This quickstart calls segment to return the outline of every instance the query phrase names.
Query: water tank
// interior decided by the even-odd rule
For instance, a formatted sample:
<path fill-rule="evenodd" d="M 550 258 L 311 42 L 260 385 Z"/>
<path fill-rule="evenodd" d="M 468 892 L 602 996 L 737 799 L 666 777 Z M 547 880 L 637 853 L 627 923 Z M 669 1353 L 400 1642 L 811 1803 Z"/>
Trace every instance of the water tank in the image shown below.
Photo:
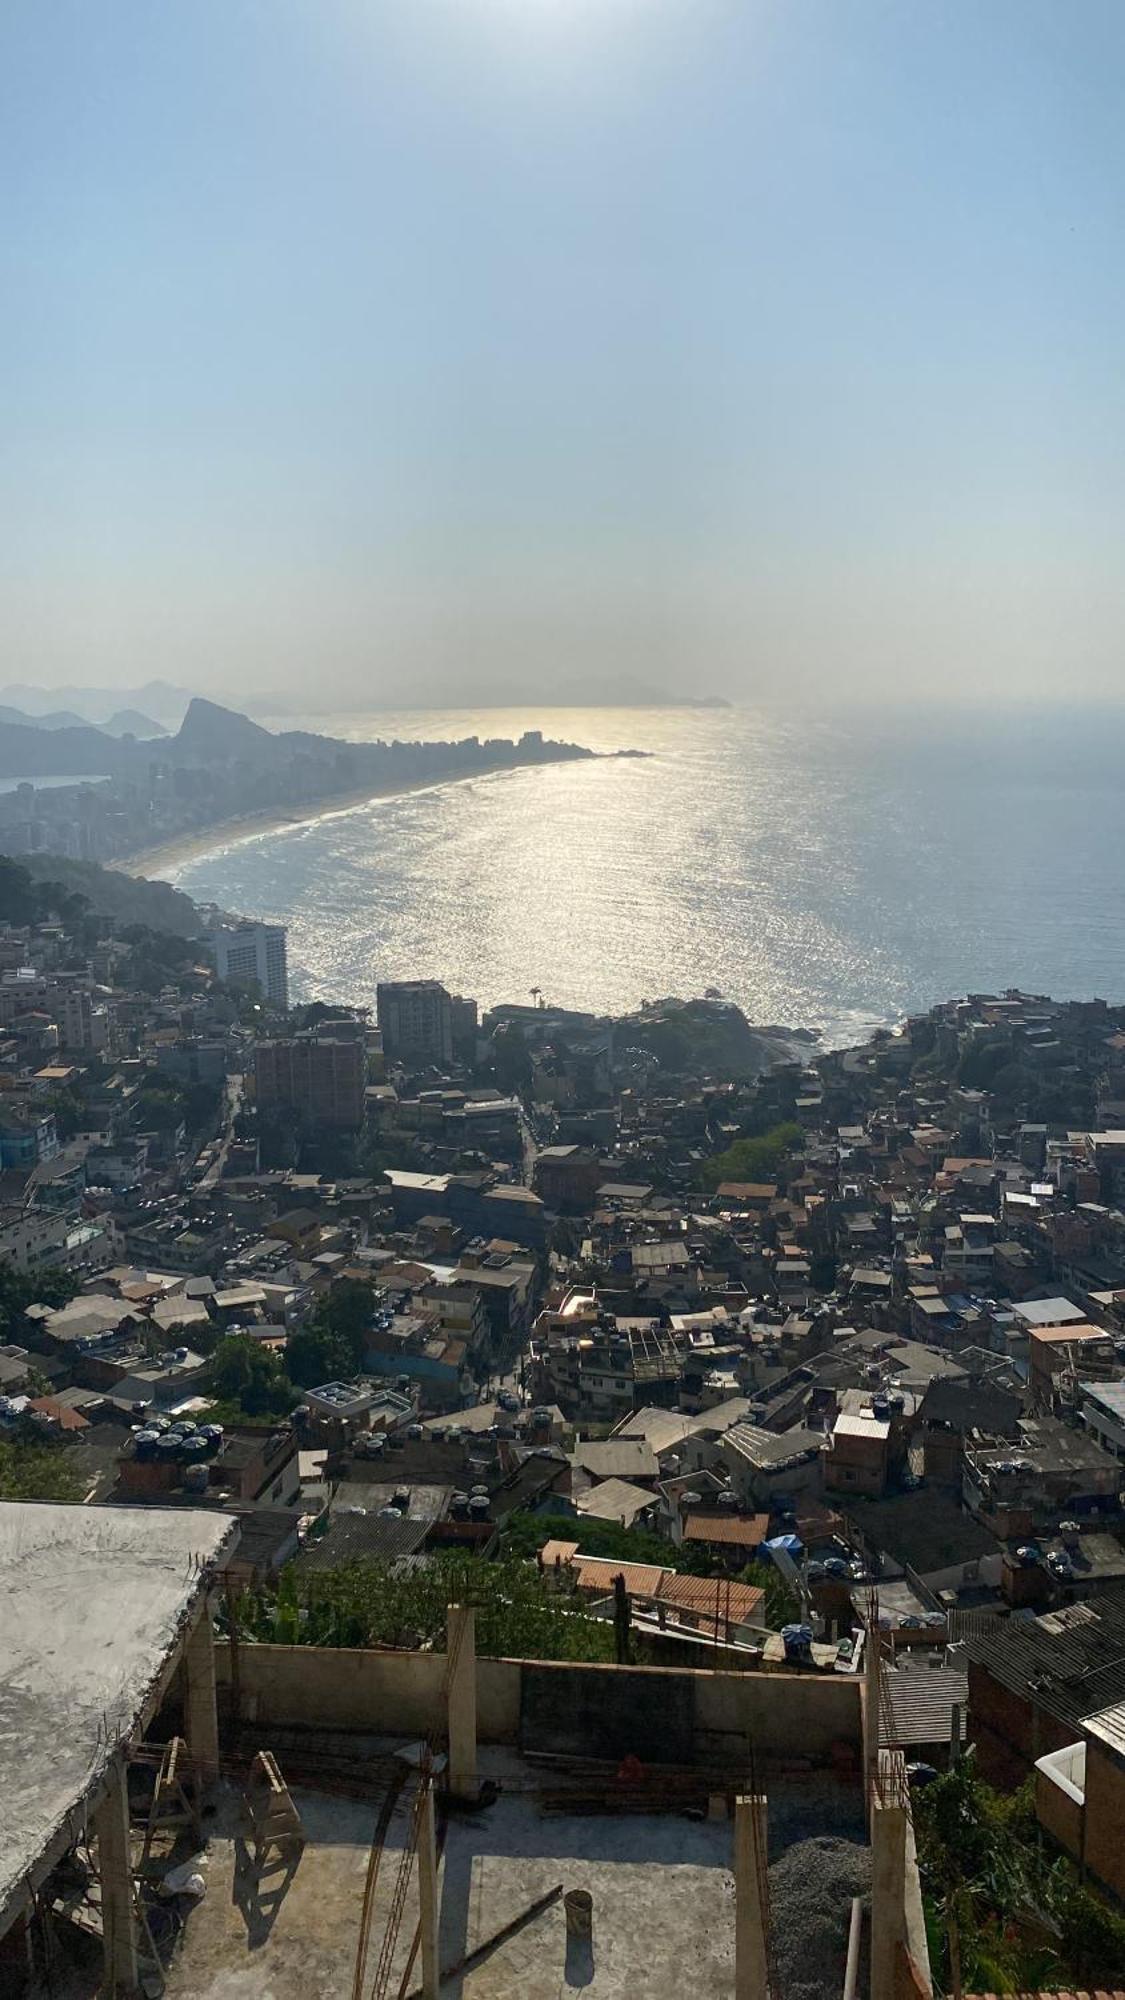
<path fill-rule="evenodd" d="M 160 1440 L 160 1435 L 157 1431 L 145 1428 L 137 1431 L 134 1435 L 134 1445 L 135 1457 L 142 1462 L 151 1460 L 154 1456 Z"/>
<path fill-rule="evenodd" d="M 422 1424 L 412 1423 L 406 1427 L 406 1437 L 412 1441 L 421 1441 L 424 1435 Z"/>
<path fill-rule="evenodd" d="M 209 1474 L 207 1465 L 202 1463 L 193 1463 L 185 1466 L 183 1477 L 183 1486 L 185 1491 L 193 1493 L 206 1493 L 208 1486 Z"/>
<path fill-rule="evenodd" d="M 183 1363 L 188 1360 L 190 1350 L 185 1346 L 179 1346 L 174 1351 L 174 1358 L 177 1363 Z"/>
<path fill-rule="evenodd" d="M 490 1513 L 490 1502 L 487 1495 L 473 1495 L 469 1501 L 469 1511 L 472 1518 L 476 1520 L 487 1519 Z"/>
<path fill-rule="evenodd" d="M 452 1494 L 450 1504 L 451 1515 L 456 1519 L 466 1519 L 469 1513 L 470 1499 L 468 1494 L 459 1491 Z"/>
<path fill-rule="evenodd" d="M 178 1456 L 180 1449 L 180 1438 L 173 1433 L 169 1432 L 159 1438 L 155 1448 L 156 1456 L 162 1461 L 172 1461 Z"/>
<path fill-rule="evenodd" d="M 481 1482 L 473 1485 L 471 1489 L 471 1493 L 472 1497 L 477 1498 L 483 1497 L 488 1499 L 489 1489 L 486 1483 Z"/>

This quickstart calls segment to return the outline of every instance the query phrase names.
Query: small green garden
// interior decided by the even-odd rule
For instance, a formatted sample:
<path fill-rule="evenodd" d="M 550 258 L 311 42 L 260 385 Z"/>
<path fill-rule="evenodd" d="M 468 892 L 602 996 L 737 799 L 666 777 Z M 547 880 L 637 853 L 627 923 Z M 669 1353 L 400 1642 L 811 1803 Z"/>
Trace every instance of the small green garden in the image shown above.
<path fill-rule="evenodd" d="M 536 1514 L 520 1511 L 509 1518 L 501 1532 L 502 1553 L 532 1560 L 549 1540 L 576 1543 L 581 1554 L 631 1563 L 651 1564 L 687 1575 L 714 1578 L 728 1574 L 705 1545 L 699 1542 L 676 1544 L 660 1535 L 593 1518 L 560 1514 Z M 763 1621 L 776 1630 L 799 1617 L 799 1605 L 780 1573 L 771 1561 L 757 1561 L 743 1566 L 731 1579 L 764 1591 Z"/>
<path fill-rule="evenodd" d="M 1080 1880 L 1076 1867 L 1045 1838 L 1036 1820 L 1032 1780 L 1012 1794 L 1002 1794 L 980 1780 L 971 1749 L 954 1768 L 915 1794 L 914 1823 L 935 1989 L 951 1994 L 1120 1989 L 1125 1985 L 1125 1918 Z"/>
<path fill-rule="evenodd" d="M 511 1558 L 488 1562 L 451 1551 L 414 1568 L 373 1559 L 358 1559 L 323 1572 L 288 1567 L 275 1585 L 246 1592 L 237 1601 L 235 1614 L 240 1638 L 251 1641 L 327 1647 L 391 1647 L 444 1649 L 447 1607 L 456 1601 L 476 1607 L 476 1647 L 481 1656 L 605 1662 L 614 1658 L 613 1626 L 593 1618 L 580 1600 L 560 1592 L 526 1561 Z"/>

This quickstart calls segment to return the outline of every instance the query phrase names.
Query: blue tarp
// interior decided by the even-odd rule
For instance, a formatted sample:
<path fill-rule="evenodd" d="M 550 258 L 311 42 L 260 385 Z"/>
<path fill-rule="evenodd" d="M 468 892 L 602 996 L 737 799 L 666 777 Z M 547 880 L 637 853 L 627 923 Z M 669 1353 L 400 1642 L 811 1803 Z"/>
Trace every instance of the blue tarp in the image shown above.
<path fill-rule="evenodd" d="M 804 1553 L 803 1545 L 799 1537 L 791 1533 L 787 1533 L 767 1540 L 762 1546 L 768 1551 L 783 1549 L 796 1563 Z"/>

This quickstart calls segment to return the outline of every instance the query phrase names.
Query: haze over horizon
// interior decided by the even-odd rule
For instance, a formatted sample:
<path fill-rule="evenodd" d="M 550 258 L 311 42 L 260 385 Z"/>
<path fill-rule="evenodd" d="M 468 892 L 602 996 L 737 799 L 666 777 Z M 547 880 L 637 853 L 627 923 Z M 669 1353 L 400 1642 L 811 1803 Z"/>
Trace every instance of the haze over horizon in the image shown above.
<path fill-rule="evenodd" d="M 786 696 L 1111 700 L 1125 694 L 1125 462 L 1122 76 L 1125 14 L 1118 4 L 891 5 L 861 0 L 194 0 L 190 7 L 48 0 L 0 22 L 6 449 L 0 467 L 0 680 L 127 687 L 161 676 L 233 705 L 267 689 L 301 707 L 535 702 L 620 682 L 746 701 Z"/>

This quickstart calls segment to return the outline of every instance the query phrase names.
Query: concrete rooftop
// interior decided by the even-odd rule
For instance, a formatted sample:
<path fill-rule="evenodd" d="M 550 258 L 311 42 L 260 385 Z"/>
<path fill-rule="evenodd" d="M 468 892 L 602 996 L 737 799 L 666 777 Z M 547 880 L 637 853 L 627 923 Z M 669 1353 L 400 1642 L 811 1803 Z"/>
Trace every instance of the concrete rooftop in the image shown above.
<path fill-rule="evenodd" d="M 85 1804 L 96 1794 L 117 1742 L 132 1733 L 201 1587 L 200 1562 L 209 1562 L 235 1532 L 232 1517 L 205 1511 L 7 1503 L 0 1505 L 0 1572 L 4 1587 L 0 1639 L 0 1918 L 29 1875 L 35 1876 L 69 1814 L 82 1826 Z"/>
<path fill-rule="evenodd" d="M 542 1813 L 533 1789 L 510 1789 L 486 1810 L 450 1818 L 440 1872 L 442 1965 L 451 1966 L 556 1885 L 590 1890 L 594 1901 L 592 1956 L 568 1943 L 561 1901 L 530 1923 L 467 1974 L 443 1982 L 443 2000 L 554 2000 L 579 1991 L 593 2000 L 681 2000 L 687 1988 L 720 2000 L 733 1996 L 734 1901 L 731 1821 L 694 1822 L 681 1814 L 590 1816 Z M 280 1869 L 257 1883 L 240 1869 L 238 1795 L 226 1787 L 210 1835 L 207 1894 L 190 1918 L 166 1988 L 171 2000 L 350 2000 L 368 1850 L 379 1804 L 294 1789 L 308 1841 L 293 1872 Z M 816 1898 L 819 1944 L 810 1939 L 799 1977 L 802 2000 L 837 1994 L 842 1986 L 850 1894 L 865 1887 L 867 1864 L 859 1790 L 825 1777 L 780 1781 L 770 1788 L 770 1857 L 779 1952 L 786 1933 L 810 1932 L 803 1896 Z M 379 1878 L 364 1990 L 374 1977 L 407 1821 L 409 1787 L 396 1810 Z M 481 1768 L 522 1787 L 565 1782 L 500 1751 L 482 1751 Z M 398 1993 L 419 1912 L 414 1871 L 388 1991 Z M 417 1964 L 407 1990 L 421 1983 Z M 793 1993 L 792 1971 L 781 1992 Z"/>

